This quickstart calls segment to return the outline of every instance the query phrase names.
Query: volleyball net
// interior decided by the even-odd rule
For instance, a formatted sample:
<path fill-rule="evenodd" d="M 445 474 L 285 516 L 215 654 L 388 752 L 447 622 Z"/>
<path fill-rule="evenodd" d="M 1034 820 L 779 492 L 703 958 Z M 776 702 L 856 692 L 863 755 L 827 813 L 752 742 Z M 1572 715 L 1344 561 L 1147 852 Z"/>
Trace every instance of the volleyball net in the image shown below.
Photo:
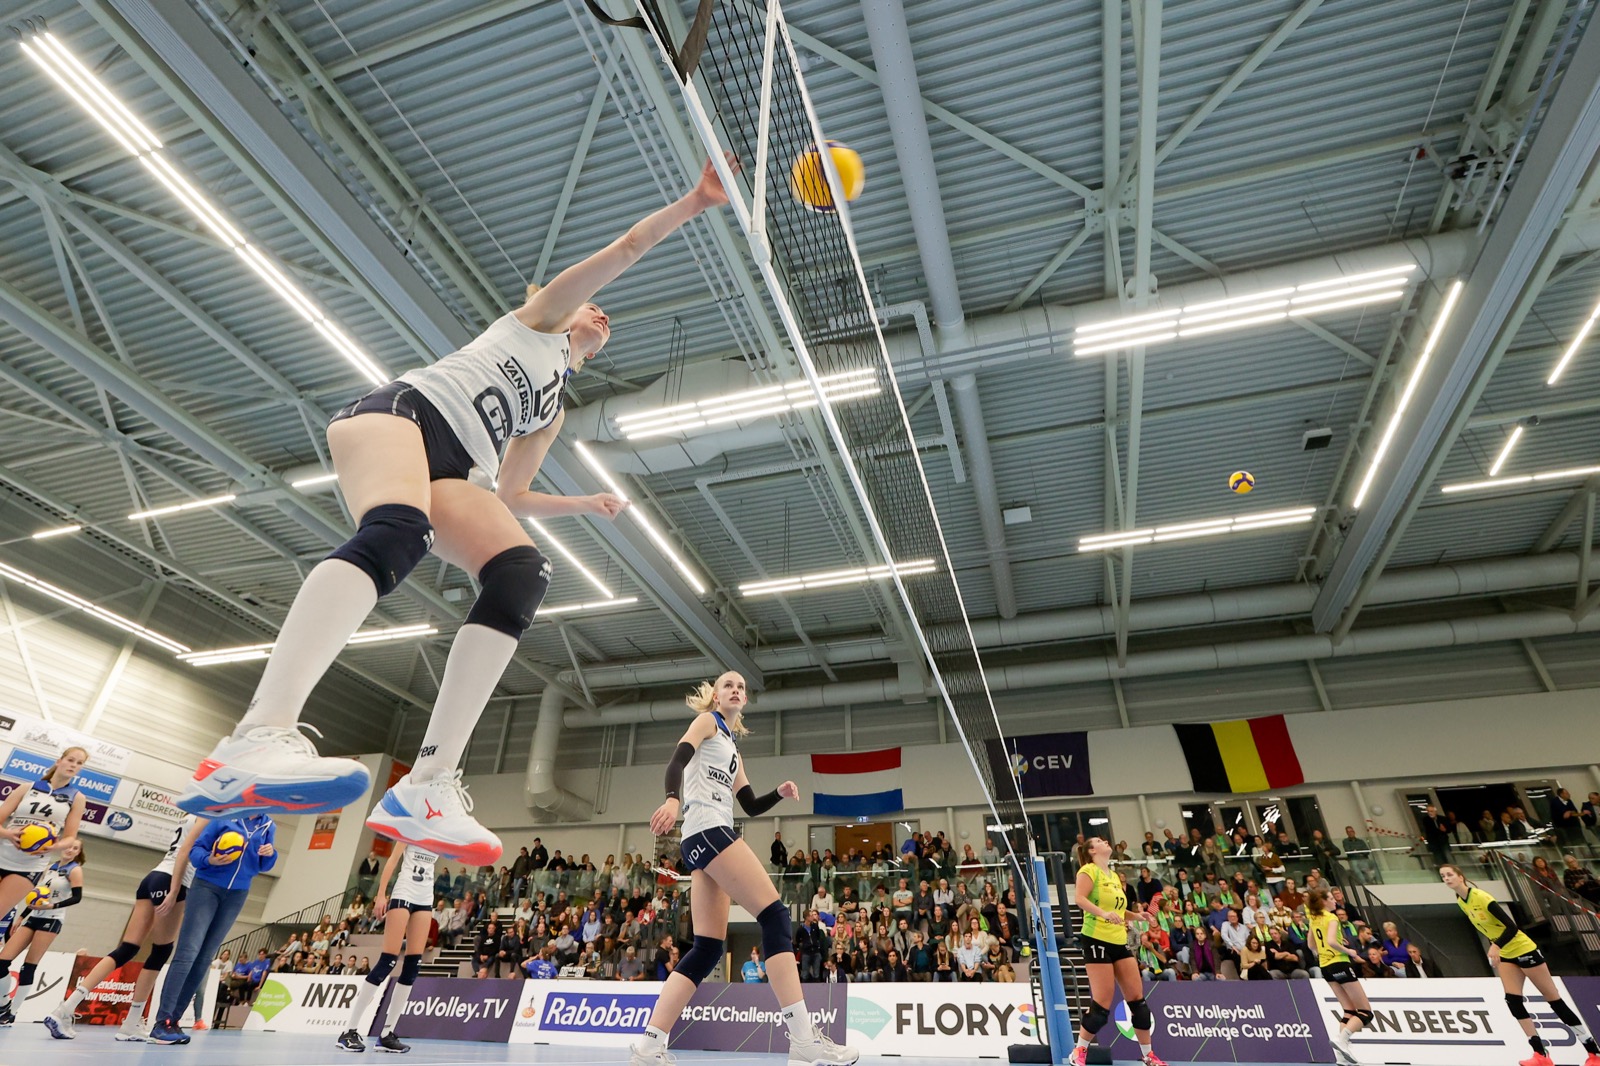
<path fill-rule="evenodd" d="M 859 255 L 844 189 L 802 75 L 802 66 L 778 3 L 735 0 L 700 5 L 678 48 L 655 0 L 638 0 L 638 25 L 648 29 L 680 93 L 686 118 L 717 167 L 775 312 L 818 401 L 818 408 L 927 663 L 931 682 L 945 706 L 989 801 L 992 837 L 1004 844 L 1018 888 L 1031 882 L 1030 839 L 1023 800 L 1004 751 L 1004 740 L 955 574 Z M 810 209 L 790 192 L 791 167 L 811 149 L 823 165 L 835 212 Z M 824 402 L 825 381 L 842 374 L 875 380 L 879 391 L 835 404 Z M 730 151 L 743 165 L 737 176 L 723 156 Z"/>

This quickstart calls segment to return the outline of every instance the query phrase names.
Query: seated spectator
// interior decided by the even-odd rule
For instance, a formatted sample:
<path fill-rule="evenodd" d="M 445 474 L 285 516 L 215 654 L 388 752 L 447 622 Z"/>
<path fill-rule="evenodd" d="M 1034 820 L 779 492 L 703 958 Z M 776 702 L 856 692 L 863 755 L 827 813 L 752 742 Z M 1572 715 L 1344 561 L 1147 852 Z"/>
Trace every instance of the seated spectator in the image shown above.
<path fill-rule="evenodd" d="M 985 950 L 975 943 L 971 931 L 963 935 L 961 947 L 957 950 L 956 955 L 960 980 L 966 982 L 979 982 L 983 981 L 982 960 Z"/>
<path fill-rule="evenodd" d="M 933 974 L 935 951 L 927 946 L 920 931 L 913 931 L 911 943 L 907 950 L 905 957 L 912 982 L 921 983 L 930 982 Z"/>
<path fill-rule="evenodd" d="M 1410 944 L 1408 950 L 1408 957 L 1404 967 L 1404 975 L 1409 978 L 1432 978 L 1440 976 L 1437 967 L 1429 961 L 1424 959 L 1420 950 L 1415 944 Z"/>
<path fill-rule="evenodd" d="M 1583 899 L 1593 905 L 1600 904 L 1600 884 L 1586 868 L 1580 864 L 1575 855 L 1567 854 L 1564 859 L 1563 883 L 1568 892 Z"/>
<path fill-rule="evenodd" d="M 1378 944 L 1371 944 L 1359 959 L 1353 960 L 1358 976 L 1364 980 L 1370 979 L 1391 978 L 1396 975 L 1384 959 L 1383 950 Z"/>
<path fill-rule="evenodd" d="M 639 981 L 647 979 L 645 967 L 638 957 L 637 948 L 631 944 L 625 948 L 622 960 L 617 966 L 616 979 L 624 981 Z"/>
<path fill-rule="evenodd" d="M 826 915 L 832 918 L 835 913 L 835 900 L 830 891 L 828 884 L 826 882 L 818 884 L 815 895 L 810 902 L 811 909 L 815 910 L 821 915 Z"/>
<path fill-rule="evenodd" d="M 985 981 L 999 981 L 998 971 L 1011 969 L 1009 954 L 996 942 L 991 944 L 982 957 L 982 971 Z"/>
<path fill-rule="evenodd" d="M 937 982 L 954 982 L 957 978 L 957 963 L 949 949 L 945 939 L 940 938 L 935 945 L 932 969 L 932 981 Z"/>
<path fill-rule="evenodd" d="M 1383 936 L 1381 944 L 1385 961 L 1391 968 L 1403 967 L 1409 956 L 1410 942 L 1401 937 L 1394 922 L 1384 922 L 1383 927 Z"/>
<path fill-rule="evenodd" d="M 1149 930 L 1139 934 L 1136 956 L 1141 972 L 1152 981 L 1174 981 L 1178 979 L 1178 972 Z"/>
<path fill-rule="evenodd" d="M 1163 886 L 1162 882 L 1154 877 L 1150 868 L 1147 866 L 1140 869 L 1139 878 L 1135 885 L 1135 892 L 1140 906 L 1148 905 L 1154 897 L 1161 893 Z M 1146 842 L 1146 846 L 1154 846 L 1153 834 L 1147 834 L 1151 839 Z"/>
<path fill-rule="evenodd" d="M 1268 966 L 1271 976 L 1276 979 L 1305 979 L 1310 977 L 1305 958 L 1281 928 L 1274 928 L 1265 946 L 1268 957 Z"/>
<path fill-rule="evenodd" d="M 1190 950 L 1189 975 L 1191 980 L 1200 981 L 1219 980 L 1221 976 L 1218 966 L 1219 961 L 1215 945 L 1218 934 L 1208 926 L 1200 926 L 1195 931 Z"/>
<path fill-rule="evenodd" d="M 326 972 L 331 975 L 341 975 L 344 971 L 344 960 L 342 954 L 335 954 L 333 958 L 328 965 Z"/>
<path fill-rule="evenodd" d="M 1294 879 L 1286 878 L 1282 889 L 1277 896 L 1277 901 L 1290 911 L 1298 910 L 1305 904 L 1305 896 L 1297 887 Z"/>
<path fill-rule="evenodd" d="M 891 899 L 894 917 L 909 922 L 914 916 L 914 910 L 915 896 L 909 886 L 908 878 L 900 878 Z"/>
<path fill-rule="evenodd" d="M 1266 953 L 1257 936 L 1252 933 L 1247 936 L 1244 946 L 1239 951 L 1238 967 L 1243 980 L 1270 980 L 1272 976 L 1266 962 Z"/>
<path fill-rule="evenodd" d="M 1543 856 L 1537 856 L 1533 859 L 1531 868 L 1534 879 L 1546 888 L 1556 889 L 1563 883 L 1554 870 Z"/>
<path fill-rule="evenodd" d="M 670 974 L 674 972 L 679 961 L 679 952 L 676 942 L 669 941 L 664 952 L 658 952 L 656 979 L 664 982 Z"/>
<path fill-rule="evenodd" d="M 554 950 L 552 946 L 547 944 L 537 955 L 527 960 L 524 964 L 524 968 L 529 978 L 542 980 L 553 979 L 557 976 L 558 968 L 554 959 Z"/>

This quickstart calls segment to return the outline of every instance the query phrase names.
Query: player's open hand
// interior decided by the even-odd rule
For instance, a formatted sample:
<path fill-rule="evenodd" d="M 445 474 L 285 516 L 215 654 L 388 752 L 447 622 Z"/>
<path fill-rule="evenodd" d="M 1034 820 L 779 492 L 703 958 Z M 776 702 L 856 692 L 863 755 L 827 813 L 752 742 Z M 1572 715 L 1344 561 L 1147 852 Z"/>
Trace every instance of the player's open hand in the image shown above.
<path fill-rule="evenodd" d="M 703 167 L 701 175 L 693 194 L 704 208 L 725 206 L 729 201 L 729 193 L 724 187 L 713 162 L 708 159 Z M 725 154 L 725 158 L 732 172 L 736 174 L 741 170 L 740 161 L 730 152 Z"/>

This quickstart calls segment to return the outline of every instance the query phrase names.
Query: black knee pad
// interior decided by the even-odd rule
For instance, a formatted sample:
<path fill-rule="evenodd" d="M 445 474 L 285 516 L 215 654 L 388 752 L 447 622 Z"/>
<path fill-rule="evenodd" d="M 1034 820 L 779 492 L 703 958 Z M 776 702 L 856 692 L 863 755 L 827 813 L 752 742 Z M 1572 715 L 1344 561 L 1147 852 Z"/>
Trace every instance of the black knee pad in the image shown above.
<path fill-rule="evenodd" d="M 724 940 L 696 935 L 689 951 L 683 955 L 674 971 L 688 978 L 697 985 L 711 973 L 722 957 Z"/>
<path fill-rule="evenodd" d="M 1524 996 L 1515 994 L 1507 993 L 1505 997 L 1508 1009 L 1512 1016 L 1520 1020 L 1530 1018 L 1530 1014 L 1526 1006 Z"/>
<path fill-rule="evenodd" d="M 408 954 L 404 957 L 397 983 L 403 985 L 413 985 L 419 974 L 421 961 L 421 955 Z"/>
<path fill-rule="evenodd" d="M 1351 1012 L 1353 1016 L 1361 1022 L 1364 1027 L 1370 1026 L 1374 1018 L 1374 1012 L 1370 1010 L 1358 1010 Z"/>
<path fill-rule="evenodd" d="M 373 965 L 365 979 L 367 983 L 377 986 L 381 986 L 393 970 L 398 961 L 398 957 L 391 953 L 381 953 L 379 958 Z"/>
<path fill-rule="evenodd" d="M 170 958 L 173 950 L 173 944 L 169 942 L 164 944 L 152 944 L 144 968 L 152 973 L 160 971 Z"/>
<path fill-rule="evenodd" d="M 351 563 L 370 576 L 381 598 L 399 585 L 431 548 L 434 534 L 428 516 L 417 508 L 402 504 L 384 504 L 373 508 L 361 517 L 358 530 L 354 536 L 326 557 Z"/>
<path fill-rule="evenodd" d="M 1151 1031 L 1153 1023 L 1152 1012 L 1145 998 L 1141 998 L 1127 1003 L 1131 1023 L 1134 1029 L 1140 1031 Z"/>
<path fill-rule="evenodd" d="M 793 952 L 792 920 L 788 909 L 781 901 L 773 901 L 756 918 L 762 934 L 761 952 L 764 958 L 770 959 L 778 955 Z"/>
<path fill-rule="evenodd" d="M 18 977 L 18 987 L 21 988 L 33 984 L 36 972 L 37 964 L 25 962 L 21 967 Z"/>
<path fill-rule="evenodd" d="M 552 571 L 551 561 L 530 545 L 520 545 L 501 552 L 485 563 L 478 575 L 481 591 L 465 619 L 465 623 L 482 625 L 519 639 L 530 624 L 549 587 Z"/>
<path fill-rule="evenodd" d="M 115 961 L 116 967 L 121 967 L 138 955 L 139 947 L 137 943 L 123 941 L 107 956 Z"/>
<path fill-rule="evenodd" d="M 1108 1007 L 1092 1001 L 1090 1006 L 1086 1008 L 1081 1018 L 1081 1028 L 1091 1034 L 1096 1034 L 1106 1025 L 1110 1018 L 1110 1011 Z"/>

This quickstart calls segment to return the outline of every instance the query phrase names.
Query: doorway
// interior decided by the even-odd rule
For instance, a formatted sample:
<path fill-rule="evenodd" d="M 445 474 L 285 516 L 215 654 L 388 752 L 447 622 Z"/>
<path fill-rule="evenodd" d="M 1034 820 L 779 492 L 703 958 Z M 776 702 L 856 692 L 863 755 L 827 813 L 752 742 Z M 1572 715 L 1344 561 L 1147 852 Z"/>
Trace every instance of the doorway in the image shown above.
<path fill-rule="evenodd" d="M 835 855 L 841 858 L 854 849 L 869 856 L 881 849 L 887 850 L 891 855 L 895 854 L 895 822 L 885 822 L 854 824 L 837 824 L 833 826 L 833 846 Z"/>

